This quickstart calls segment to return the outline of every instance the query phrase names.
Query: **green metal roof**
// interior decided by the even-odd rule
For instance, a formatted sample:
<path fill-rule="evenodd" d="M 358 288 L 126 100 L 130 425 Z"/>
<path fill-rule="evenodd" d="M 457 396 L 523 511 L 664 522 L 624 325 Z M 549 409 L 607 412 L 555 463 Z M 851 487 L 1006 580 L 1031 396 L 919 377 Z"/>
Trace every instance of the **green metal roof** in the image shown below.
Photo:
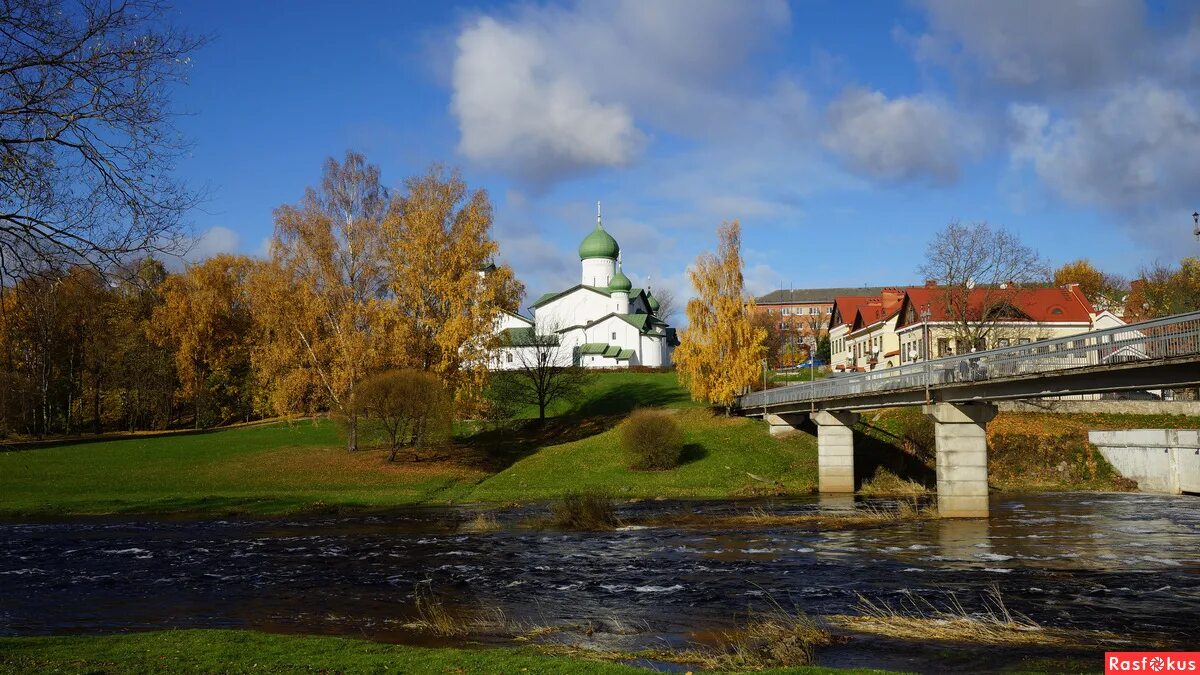
<path fill-rule="evenodd" d="M 616 259 L 619 255 L 620 249 L 615 239 L 602 229 L 598 221 L 595 229 L 585 237 L 579 246 L 578 251 L 580 259 L 599 258 Z"/>
<path fill-rule="evenodd" d="M 536 333 L 532 327 L 515 327 L 505 329 L 501 331 L 501 346 L 512 347 L 521 347 L 534 346 L 538 344 Z M 558 344 L 558 336 L 553 336 L 551 344 Z"/>
<path fill-rule="evenodd" d="M 645 314 L 636 314 L 632 315 L 626 314 L 617 315 L 617 316 L 631 325 L 643 331 L 647 328 L 647 321 L 650 317 Z"/>
<path fill-rule="evenodd" d="M 609 290 L 615 292 L 624 291 L 628 293 L 632 288 L 632 284 L 628 277 L 619 269 L 611 279 L 608 286 Z"/>
<path fill-rule="evenodd" d="M 616 357 L 617 360 L 629 360 L 634 354 L 634 350 L 630 349 L 625 349 L 620 351 Z"/>
<path fill-rule="evenodd" d="M 580 348 L 580 355 L 592 355 L 603 354 L 609 346 L 605 343 L 585 343 Z"/>
<path fill-rule="evenodd" d="M 603 353 L 603 356 L 608 357 L 617 357 L 622 351 L 620 347 L 615 345 L 608 345 Z"/>
<path fill-rule="evenodd" d="M 657 312 L 660 306 L 658 300 L 648 291 L 646 296 L 647 300 L 647 304 L 652 312 Z"/>

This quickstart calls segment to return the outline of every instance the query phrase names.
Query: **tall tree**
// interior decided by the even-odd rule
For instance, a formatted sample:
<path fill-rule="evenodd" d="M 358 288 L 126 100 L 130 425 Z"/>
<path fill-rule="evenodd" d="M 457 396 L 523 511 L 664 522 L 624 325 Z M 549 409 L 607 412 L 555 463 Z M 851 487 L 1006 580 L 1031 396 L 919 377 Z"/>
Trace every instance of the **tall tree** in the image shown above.
<path fill-rule="evenodd" d="M 254 262 L 244 256 L 218 255 L 167 279 L 163 289 L 163 302 L 153 311 L 150 335 L 157 345 L 173 348 L 175 366 L 180 382 L 176 397 L 192 403 L 195 428 L 214 423 L 227 422 L 233 417 L 244 417 L 251 408 L 252 380 L 250 370 L 250 349 L 253 336 L 247 284 Z"/>
<path fill-rule="evenodd" d="M 274 408 L 280 413 L 311 412 L 324 406 L 346 416 L 348 423 L 348 450 L 357 450 L 357 408 L 354 403 L 355 385 L 374 369 L 380 368 L 384 331 L 381 326 L 381 299 L 387 291 L 386 252 L 381 229 L 387 206 L 387 193 L 380 183 L 378 167 L 368 164 L 362 155 L 348 151 L 343 162 L 327 159 L 319 188 L 308 188 L 298 206 L 284 205 L 275 210 L 276 229 L 271 244 L 271 263 L 254 275 L 252 307 L 265 339 L 255 349 L 254 362 L 268 388 Z"/>
<path fill-rule="evenodd" d="M 986 341 L 998 323 L 1018 315 L 1017 306 L 1024 287 L 1046 282 L 1047 268 L 1037 252 L 1022 243 L 1016 235 L 1001 227 L 994 227 L 985 222 L 964 225 L 956 222 L 950 224 L 930 242 L 924 263 L 918 269 L 926 279 L 935 282 L 941 290 L 939 299 L 951 323 L 955 339 L 971 346 Z"/>
<path fill-rule="evenodd" d="M 694 399 L 707 401 L 730 410 L 736 397 L 754 384 L 762 376 L 762 360 L 766 354 L 764 329 L 754 327 L 750 319 L 754 305 L 753 298 L 745 292 L 742 269 L 740 223 L 722 223 L 718 231 L 719 244 L 717 254 L 703 253 L 688 272 L 697 295 L 687 303 L 688 328 L 682 332 L 675 356 L 677 371 L 689 388 Z"/>
<path fill-rule="evenodd" d="M 508 266 L 492 264 L 499 247 L 491 237 L 492 207 L 484 190 L 470 191 L 458 171 L 448 173 L 434 165 L 426 174 L 406 180 L 406 194 L 394 201 L 383 223 L 390 294 L 394 299 L 396 338 L 393 344 L 400 352 L 398 359 L 409 367 L 434 372 L 455 394 L 460 405 L 468 411 L 481 397 L 486 379 L 488 350 L 494 345 L 494 326 L 500 310 L 515 311 L 524 291 Z"/>
<path fill-rule="evenodd" d="M 182 82 L 191 63 L 189 55 L 204 42 L 166 24 L 168 6 L 156 0 L 4 0 L 0 5 L 0 271 L 27 273 L 63 268 L 65 262 L 120 263 L 135 254 L 176 248 L 181 238 L 180 218 L 198 197 L 172 176 L 175 162 L 185 148 L 174 125 L 169 96 L 173 85 Z"/>

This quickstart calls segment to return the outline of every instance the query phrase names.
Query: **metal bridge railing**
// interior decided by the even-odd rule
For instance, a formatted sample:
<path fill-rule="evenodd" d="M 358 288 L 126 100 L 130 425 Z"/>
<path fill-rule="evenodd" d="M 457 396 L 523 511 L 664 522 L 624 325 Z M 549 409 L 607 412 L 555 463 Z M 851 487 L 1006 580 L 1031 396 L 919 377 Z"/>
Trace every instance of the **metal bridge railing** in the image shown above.
<path fill-rule="evenodd" d="M 781 404 L 805 402 L 889 391 L 960 383 L 981 382 L 1037 373 L 1043 373 L 1116 363 L 1150 361 L 1185 356 L 1200 355 L 1200 311 L 1134 324 L 1012 346 L 918 362 L 854 375 L 836 377 L 746 394 L 738 398 L 738 406 L 744 409 Z"/>

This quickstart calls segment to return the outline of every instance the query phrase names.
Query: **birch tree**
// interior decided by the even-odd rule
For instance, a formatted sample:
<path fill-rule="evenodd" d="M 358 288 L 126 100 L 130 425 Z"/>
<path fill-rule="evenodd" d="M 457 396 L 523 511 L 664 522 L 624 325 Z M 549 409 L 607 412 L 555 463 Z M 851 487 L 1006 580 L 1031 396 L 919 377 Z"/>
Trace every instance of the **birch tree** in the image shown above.
<path fill-rule="evenodd" d="M 354 403 L 355 385 L 378 366 L 385 332 L 381 324 L 381 300 L 388 289 L 382 226 L 388 203 L 387 191 L 381 186 L 378 166 L 369 165 L 361 154 L 348 152 L 342 162 L 328 158 L 320 186 L 307 189 L 300 204 L 280 206 L 274 213 L 276 228 L 271 244 L 271 263 L 255 276 L 253 306 L 262 334 L 253 362 L 269 388 L 273 406 L 279 413 L 310 412 L 325 407 L 345 417 L 348 424 L 347 450 L 357 450 L 357 408 Z"/>
<path fill-rule="evenodd" d="M 494 325 L 501 310 L 515 311 L 524 292 L 509 266 L 493 264 L 499 248 L 491 236 L 493 216 L 490 202 L 484 190 L 470 191 L 458 171 L 447 172 L 435 164 L 426 174 L 405 181 L 406 194 L 394 200 L 381 227 L 387 242 L 385 257 L 394 322 L 393 347 L 399 351 L 395 359 L 406 367 L 433 372 L 453 391 L 462 410 L 469 411 L 480 401 L 486 380 L 489 351 L 495 344 Z"/>
<path fill-rule="evenodd" d="M 699 256 L 688 273 L 696 294 L 687 304 L 688 328 L 680 334 L 680 344 L 675 353 L 676 367 L 680 377 L 688 387 L 693 398 L 731 409 L 736 396 L 748 390 L 762 375 L 762 361 L 766 354 L 766 329 L 754 327 L 751 318 L 754 306 L 753 298 L 745 292 L 742 270 L 740 223 L 734 221 L 722 224 L 718 230 L 719 246 L 716 254 L 706 253 Z"/>

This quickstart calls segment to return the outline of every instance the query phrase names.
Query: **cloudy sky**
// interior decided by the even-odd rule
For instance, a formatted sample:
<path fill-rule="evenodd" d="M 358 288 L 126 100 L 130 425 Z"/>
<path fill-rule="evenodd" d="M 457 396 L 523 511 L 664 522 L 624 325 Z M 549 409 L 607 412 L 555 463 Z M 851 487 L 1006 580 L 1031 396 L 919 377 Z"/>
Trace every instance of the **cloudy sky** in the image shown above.
<path fill-rule="evenodd" d="M 216 38 L 196 58 L 189 85 L 177 97 L 195 150 L 182 169 L 188 180 L 208 188 L 212 198 L 192 220 L 203 235 L 192 256 L 226 250 L 260 254 L 272 230 L 271 209 L 298 200 L 305 186 L 317 181 L 322 160 L 351 148 L 365 153 L 392 186 L 436 161 L 460 167 L 471 184 L 491 194 L 502 255 L 535 294 L 578 282 L 577 243 L 594 224 L 595 201 L 602 201 L 606 224 L 622 245 L 630 278 L 686 293 L 685 268 L 698 252 L 714 247 L 714 230 L 722 220 L 742 220 L 748 283 L 757 293 L 777 288 L 911 283 L 929 238 L 949 221 L 988 221 L 1009 227 L 1054 263 L 1085 256 L 1109 270 L 1131 276 L 1144 263 L 1200 253 L 1189 218 L 1200 197 L 1200 3 L 1125 0 L 916 0 L 903 2 L 640 0 L 550 3 L 341 3 L 256 3 L 241 1 L 181 4 L 178 23 Z"/>

